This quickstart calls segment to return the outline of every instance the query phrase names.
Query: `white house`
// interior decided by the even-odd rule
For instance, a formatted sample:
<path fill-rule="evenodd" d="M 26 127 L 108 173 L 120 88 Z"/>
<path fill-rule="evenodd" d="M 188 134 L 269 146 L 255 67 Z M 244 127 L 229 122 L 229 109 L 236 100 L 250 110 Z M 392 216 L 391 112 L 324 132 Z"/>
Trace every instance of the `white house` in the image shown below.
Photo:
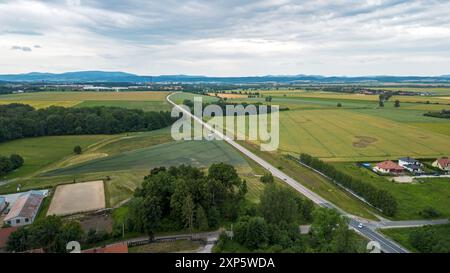
<path fill-rule="evenodd" d="M 6 216 L 3 221 L 7 224 L 11 226 L 19 226 L 28 225 L 34 222 L 35 218 L 37 215 L 40 207 L 44 198 L 44 196 L 41 192 L 37 191 L 31 191 L 21 195 L 14 203 L 11 208 L 9 212 Z"/>
<path fill-rule="evenodd" d="M 408 157 L 403 157 L 405 158 L 401 158 L 398 160 L 398 164 L 403 167 L 403 166 L 408 165 L 422 166 L 422 163 L 415 159 Z"/>
<path fill-rule="evenodd" d="M 415 159 L 408 157 L 403 157 L 405 158 L 401 158 L 397 161 L 400 166 L 413 173 L 422 173 L 422 163 Z"/>

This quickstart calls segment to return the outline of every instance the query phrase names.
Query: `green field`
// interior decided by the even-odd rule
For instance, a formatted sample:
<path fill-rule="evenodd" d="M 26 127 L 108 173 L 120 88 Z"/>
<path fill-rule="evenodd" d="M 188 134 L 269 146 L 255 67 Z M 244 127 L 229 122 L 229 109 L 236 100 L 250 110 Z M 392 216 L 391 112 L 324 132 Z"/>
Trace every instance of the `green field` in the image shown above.
<path fill-rule="evenodd" d="M 162 101 L 124 101 L 106 100 L 102 101 L 90 100 L 88 101 L 84 101 L 80 103 L 75 105 L 75 107 L 94 107 L 98 106 L 115 107 L 120 107 L 130 109 L 139 109 L 145 111 L 170 111 L 171 109 L 169 103 Z"/>
<path fill-rule="evenodd" d="M 81 136 L 59 136 L 43 137 L 20 139 L 0 144 L 0 154 L 7 156 L 14 153 L 20 154 L 25 159 L 25 164 L 16 171 L 1 178 L 4 179 L 10 179 L 27 176 L 31 175 L 48 167 L 53 163 L 72 155 L 74 146 L 79 145 L 84 149 L 88 148 L 91 145 L 112 137 L 113 136 L 101 135 L 85 135 Z"/>
<path fill-rule="evenodd" d="M 398 205 L 398 209 L 394 218 L 399 220 L 414 219 L 421 219 L 420 211 L 430 207 L 439 211 L 443 215 L 439 218 L 450 218 L 450 208 L 449 204 L 450 196 L 450 178 L 437 178 L 419 179 L 422 182 L 410 184 L 402 184 L 393 182 L 366 169 L 361 168 L 352 163 L 333 163 L 336 168 L 354 177 L 371 184 L 378 188 L 387 190 L 397 199 Z"/>
<path fill-rule="evenodd" d="M 178 141 L 135 150 L 103 158 L 93 160 L 72 166 L 51 171 L 44 175 L 70 175 L 74 174 L 126 170 L 149 170 L 152 168 L 163 166 L 177 166 L 183 164 L 199 167 L 206 167 L 215 162 L 223 162 L 237 166 L 246 166 L 245 160 L 241 157 L 237 151 L 233 150 L 221 141 Z"/>
<path fill-rule="evenodd" d="M 381 229 L 380 231 L 384 234 L 388 236 L 402 245 L 408 249 L 414 252 L 420 252 L 412 246 L 409 239 L 410 235 L 415 231 L 419 230 L 421 228 L 398 228 L 396 229 Z M 436 225 L 430 227 L 438 236 L 450 250 L 450 225 L 446 225 Z"/>

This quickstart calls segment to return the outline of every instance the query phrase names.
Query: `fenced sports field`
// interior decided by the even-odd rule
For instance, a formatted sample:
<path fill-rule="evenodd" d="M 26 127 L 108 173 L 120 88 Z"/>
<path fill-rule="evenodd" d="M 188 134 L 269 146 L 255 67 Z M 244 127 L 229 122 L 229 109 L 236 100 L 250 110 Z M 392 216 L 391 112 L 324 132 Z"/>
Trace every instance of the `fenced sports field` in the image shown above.
<path fill-rule="evenodd" d="M 71 184 L 58 186 L 53 197 L 52 201 L 48 210 L 47 215 L 56 215 L 60 216 L 93 211 L 105 208 L 105 202 L 104 185 L 103 181 L 92 181 L 83 183 Z"/>

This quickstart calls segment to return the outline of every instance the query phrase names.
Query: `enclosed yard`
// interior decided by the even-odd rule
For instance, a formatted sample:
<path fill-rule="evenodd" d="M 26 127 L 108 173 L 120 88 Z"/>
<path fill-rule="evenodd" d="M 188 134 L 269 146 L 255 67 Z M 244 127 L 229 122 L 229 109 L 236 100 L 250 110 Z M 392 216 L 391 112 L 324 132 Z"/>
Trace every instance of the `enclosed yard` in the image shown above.
<path fill-rule="evenodd" d="M 57 187 L 51 203 L 47 213 L 47 215 L 56 215 L 60 216 L 93 211 L 105 208 L 105 197 L 103 181 L 94 181 L 90 182 L 64 185 Z"/>

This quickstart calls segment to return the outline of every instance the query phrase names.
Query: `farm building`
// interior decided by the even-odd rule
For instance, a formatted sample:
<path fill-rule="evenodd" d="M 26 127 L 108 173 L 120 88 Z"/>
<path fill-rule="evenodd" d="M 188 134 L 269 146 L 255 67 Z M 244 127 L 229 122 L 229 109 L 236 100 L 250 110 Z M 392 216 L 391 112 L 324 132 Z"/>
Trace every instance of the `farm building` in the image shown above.
<path fill-rule="evenodd" d="M 422 173 L 422 163 L 415 159 L 408 157 L 404 157 L 406 158 L 401 158 L 398 160 L 398 164 L 405 169 L 413 173 Z"/>
<path fill-rule="evenodd" d="M 444 171 L 449 172 L 450 172 L 450 159 L 446 157 L 442 157 L 444 158 L 437 159 L 434 163 L 433 161 L 433 167 L 436 167 Z"/>
<path fill-rule="evenodd" d="M 10 227 L 8 228 L 4 228 L 0 229 L 0 253 L 6 250 L 6 247 L 8 239 L 11 234 L 12 233 L 18 229 L 18 227 Z"/>
<path fill-rule="evenodd" d="M 392 161 L 383 161 L 385 162 L 378 163 L 374 168 L 375 171 L 380 173 L 387 174 L 401 174 L 404 170 L 404 168 Z"/>
<path fill-rule="evenodd" d="M 6 208 L 7 204 L 6 202 L 6 198 L 5 197 L 1 197 L 0 195 L 0 213 Z"/>
<path fill-rule="evenodd" d="M 11 208 L 9 212 L 4 219 L 5 223 L 11 226 L 21 226 L 31 224 L 34 220 L 38 212 L 42 202 L 44 196 L 41 192 L 37 191 L 31 191 L 21 195 L 14 203 Z"/>

